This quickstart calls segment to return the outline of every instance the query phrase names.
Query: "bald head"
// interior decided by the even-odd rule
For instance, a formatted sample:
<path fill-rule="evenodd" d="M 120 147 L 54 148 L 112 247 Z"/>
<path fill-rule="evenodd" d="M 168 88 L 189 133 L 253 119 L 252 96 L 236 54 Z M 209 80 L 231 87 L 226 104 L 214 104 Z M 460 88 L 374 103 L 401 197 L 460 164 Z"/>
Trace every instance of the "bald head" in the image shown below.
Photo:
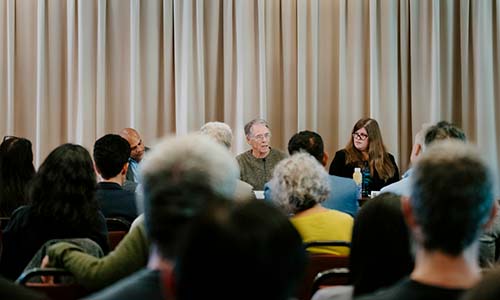
<path fill-rule="evenodd" d="M 135 129 L 131 128 L 125 128 L 120 131 L 120 136 L 127 140 L 130 145 L 131 152 L 130 157 L 136 161 L 139 162 L 143 159 L 145 149 L 144 144 L 139 134 Z"/>

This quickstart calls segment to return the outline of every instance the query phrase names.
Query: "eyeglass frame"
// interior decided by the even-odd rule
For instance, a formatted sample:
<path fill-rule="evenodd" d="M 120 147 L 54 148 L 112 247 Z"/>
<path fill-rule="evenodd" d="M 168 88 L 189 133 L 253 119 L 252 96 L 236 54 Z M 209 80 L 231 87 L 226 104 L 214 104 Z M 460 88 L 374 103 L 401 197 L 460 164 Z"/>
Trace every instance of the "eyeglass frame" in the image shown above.
<path fill-rule="evenodd" d="M 369 139 L 369 136 L 363 133 L 360 134 L 356 132 L 352 133 L 352 135 L 353 139 L 357 139 L 363 141 L 365 141 L 368 137 Z"/>
<path fill-rule="evenodd" d="M 257 141 L 261 141 L 265 139 L 263 138 L 270 139 L 272 136 L 271 132 L 268 132 L 264 134 L 260 134 L 256 136 L 253 136 L 252 134 L 251 138 L 257 140 Z"/>

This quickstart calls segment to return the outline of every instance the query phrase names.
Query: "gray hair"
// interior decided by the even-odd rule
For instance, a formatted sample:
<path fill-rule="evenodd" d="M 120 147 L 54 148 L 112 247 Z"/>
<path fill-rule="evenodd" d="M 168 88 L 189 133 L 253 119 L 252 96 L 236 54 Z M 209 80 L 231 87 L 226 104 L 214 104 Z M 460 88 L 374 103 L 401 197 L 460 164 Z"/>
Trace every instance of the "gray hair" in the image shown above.
<path fill-rule="evenodd" d="M 274 202 L 288 213 L 296 213 L 310 208 L 319 203 L 323 202 L 328 197 L 330 190 L 328 175 L 323 166 L 313 157 L 309 154 L 304 152 L 299 152 L 279 162 L 275 168 L 273 173 L 273 177 L 270 182 L 271 196 Z"/>
<path fill-rule="evenodd" d="M 200 128 L 200 134 L 208 136 L 214 139 L 219 143 L 225 145 L 228 149 L 231 148 L 232 138 L 232 131 L 230 127 L 226 123 L 218 122 L 209 122 L 205 124 Z"/>
<path fill-rule="evenodd" d="M 268 124 L 265 120 L 258 118 L 252 120 L 246 124 L 245 123 L 244 130 L 246 136 L 250 136 L 252 132 L 252 128 L 253 126 L 258 124 L 263 125 L 268 128 L 269 128 Z"/>
<path fill-rule="evenodd" d="M 238 164 L 232 154 L 223 146 L 217 143 L 210 138 L 199 134 L 189 134 L 189 135 L 178 137 L 166 137 L 147 154 L 141 166 L 145 184 L 149 181 L 161 182 L 170 180 L 169 176 L 184 176 L 188 177 L 201 176 L 206 182 L 208 186 L 214 193 L 231 200 L 234 195 L 239 174 Z"/>

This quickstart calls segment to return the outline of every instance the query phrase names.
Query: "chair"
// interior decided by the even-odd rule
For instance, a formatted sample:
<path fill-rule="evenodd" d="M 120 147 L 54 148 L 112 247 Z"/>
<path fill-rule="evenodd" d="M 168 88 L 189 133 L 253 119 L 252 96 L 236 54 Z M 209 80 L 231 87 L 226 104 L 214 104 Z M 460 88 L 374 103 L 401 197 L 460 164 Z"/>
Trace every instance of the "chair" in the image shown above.
<path fill-rule="evenodd" d="M 329 254 L 325 254 L 309 253 L 309 261 L 302 284 L 298 288 L 297 296 L 301 300 L 309 300 L 313 294 L 314 282 L 317 274 L 323 271 L 331 269 L 345 268 L 349 267 L 349 256 L 340 256 Z M 304 244 L 305 249 L 312 247 L 325 246 L 350 247 L 350 242 L 342 241 L 313 241 Z M 344 280 L 339 280 L 337 284 L 348 284 L 349 278 L 345 276 Z"/>
<path fill-rule="evenodd" d="M 51 299 L 56 300 L 74 300 L 79 299 L 89 294 L 90 292 L 82 286 L 78 284 L 74 281 L 70 283 L 59 283 L 62 281 L 62 277 L 73 277 L 73 275 L 68 271 L 64 269 L 54 268 L 34 268 L 22 273 L 16 281 L 17 284 L 23 285 L 38 292 L 41 292 Z M 35 283 L 29 282 L 33 279 L 35 279 L 42 276 L 54 276 L 54 283 Z"/>
<path fill-rule="evenodd" d="M 131 224 L 130 222 L 120 218 L 106 218 L 106 222 L 108 229 L 108 242 L 110 249 L 110 251 L 114 250 L 114 249 L 128 232 L 130 228 Z"/>
<path fill-rule="evenodd" d="M 343 267 L 341 268 L 335 268 L 326 270 L 321 272 L 317 274 L 314 280 L 311 292 L 311 295 L 314 295 L 317 290 L 324 287 L 328 286 L 345 285 L 349 284 L 350 276 L 350 269 Z"/>

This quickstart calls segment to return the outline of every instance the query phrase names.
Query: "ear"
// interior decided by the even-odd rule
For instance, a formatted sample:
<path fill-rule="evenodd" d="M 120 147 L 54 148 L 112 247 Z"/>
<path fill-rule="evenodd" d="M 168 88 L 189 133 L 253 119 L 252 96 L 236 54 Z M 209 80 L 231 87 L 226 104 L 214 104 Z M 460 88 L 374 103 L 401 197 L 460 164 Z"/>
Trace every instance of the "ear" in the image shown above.
<path fill-rule="evenodd" d="M 247 144 L 251 145 L 249 136 L 248 135 L 244 136 L 246 137 L 246 140 Z"/>
<path fill-rule="evenodd" d="M 410 198 L 405 196 L 401 196 L 401 207 L 404 219 L 410 229 L 416 226 L 416 222 L 413 214 L 413 210 L 411 205 Z"/>
<path fill-rule="evenodd" d="M 483 226 L 483 230 L 484 228 L 486 230 L 491 228 L 497 217 L 498 211 L 498 202 L 495 200 L 491 210 L 490 213 L 488 220 Z"/>
<path fill-rule="evenodd" d="M 422 145 L 420 144 L 414 144 L 412 150 L 410 158 L 410 162 L 414 163 L 417 157 L 421 154 L 422 150 Z"/>
<path fill-rule="evenodd" d="M 325 166 L 326 166 L 328 162 L 329 157 L 327 152 L 325 150 L 323 154 L 322 165 Z"/>
<path fill-rule="evenodd" d="M 119 173 L 122 175 L 126 175 L 126 174 L 128 170 L 129 164 L 127 161 L 127 164 L 126 162 L 122 168 L 121 172 Z"/>

